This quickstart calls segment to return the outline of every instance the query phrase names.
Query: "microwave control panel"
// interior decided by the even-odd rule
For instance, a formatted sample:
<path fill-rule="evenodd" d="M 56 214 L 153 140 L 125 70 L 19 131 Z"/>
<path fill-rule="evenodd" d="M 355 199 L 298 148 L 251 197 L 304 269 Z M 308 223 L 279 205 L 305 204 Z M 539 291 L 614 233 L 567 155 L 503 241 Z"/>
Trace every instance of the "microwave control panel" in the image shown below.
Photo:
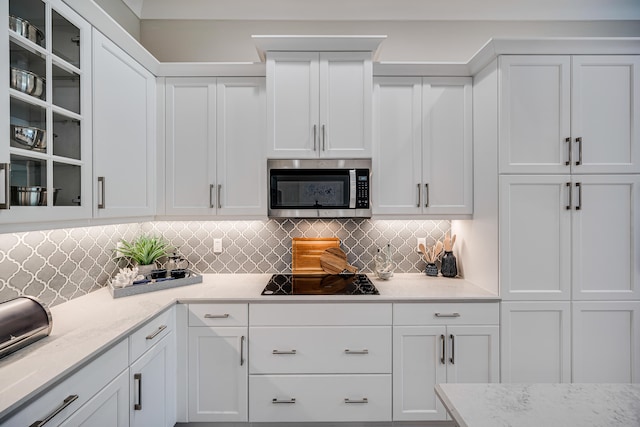
<path fill-rule="evenodd" d="M 365 169 L 356 169 L 356 209 L 369 209 L 369 170 Z"/>

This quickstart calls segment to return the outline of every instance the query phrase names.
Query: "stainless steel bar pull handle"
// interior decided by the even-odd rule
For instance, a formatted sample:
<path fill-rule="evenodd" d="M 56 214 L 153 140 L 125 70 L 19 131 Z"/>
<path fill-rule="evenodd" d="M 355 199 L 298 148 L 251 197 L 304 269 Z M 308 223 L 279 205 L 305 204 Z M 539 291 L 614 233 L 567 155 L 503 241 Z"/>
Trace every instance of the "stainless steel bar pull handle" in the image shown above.
<path fill-rule="evenodd" d="M 42 420 L 35 421 L 28 427 L 41 427 L 45 425 L 50 421 L 57 415 L 78 399 L 79 395 L 70 395 L 63 400 L 62 404 L 53 411 L 46 417 Z"/>
<path fill-rule="evenodd" d="M 415 186 L 417 186 L 417 202 L 416 207 L 418 207 L 418 209 L 421 205 L 421 184 L 419 183 Z"/>
<path fill-rule="evenodd" d="M 221 199 L 221 184 L 218 184 L 217 189 L 217 205 L 218 209 L 220 209 L 222 208 Z"/>
<path fill-rule="evenodd" d="M 366 398 L 358 399 L 354 399 L 346 398 L 344 399 L 344 403 L 349 404 L 367 404 L 368 402 L 368 398 L 364 397 Z"/>
<path fill-rule="evenodd" d="M 578 137 L 577 136 L 576 141 L 578 144 L 578 159 L 575 163 L 575 165 L 581 165 L 582 163 L 583 146 L 582 141 L 582 137 Z"/>
<path fill-rule="evenodd" d="M 167 325 L 160 325 L 157 330 L 150 334 L 151 335 L 146 336 L 146 340 L 151 340 L 153 339 L 163 331 L 167 328 Z"/>
<path fill-rule="evenodd" d="M 325 151 L 326 147 L 326 127 L 323 123 L 322 128 L 322 151 Z"/>
<path fill-rule="evenodd" d="M 369 350 L 367 349 L 359 350 L 355 350 L 345 349 L 344 352 L 346 354 L 369 354 Z"/>
<path fill-rule="evenodd" d="M 227 313 L 223 314 L 205 314 L 204 317 L 206 319 L 217 319 L 228 318 L 231 316 Z"/>
<path fill-rule="evenodd" d="M 215 186 L 214 184 L 210 184 L 209 192 L 210 204 L 209 202 L 210 208 L 215 208 L 215 206 L 213 198 L 213 191 Z"/>
<path fill-rule="evenodd" d="M 98 177 L 98 183 L 99 189 L 98 187 L 99 194 L 99 198 L 98 209 L 104 209 L 105 207 L 105 177 Z"/>
<path fill-rule="evenodd" d="M 287 400 L 282 400 L 275 398 L 273 398 L 272 401 L 273 404 L 294 404 L 296 403 L 296 399 L 295 398 L 285 399 Z"/>
<path fill-rule="evenodd" d="M 440 362 L 441 364 L 445 364 L 445 337 L 442 333 L 440 336 L 441 346 L 441 353 Z"/>
<path fill-rule="evenodd" d="M 581 210 L 582 208 L 582 186 L 580 182 L 576 183 L 575 184 L 575 185 L 578 190 L 578 202 L 575 208 L 575 210 Z"/>
<path fill-rule="evenodd" d="M 137 393 L 137 400 L 134 404 L 134 410 L 142 410 L 142 375 L 141 373 L 138 373 L 134 374 L 134 382 L 137 383 L 136 389 Z"/>
<path fill-rule="evenodd" d="M 10 181 L 10 163 L 0 163 L 0 169 L 4 171 L 4 195 L 5 199 L 4 203 L 0 203 L 0 209 L 4 210 L 8 210 L 11 206 Z"/>
<path fill-rule="evenodd" d="M 566 161 L 565 160 L 565 165 L 568 166 L 571 164 L 572 150 L 571 139 L 572 138 L 569 137 L 565 138 L 565 143 L 567 143 L 568 149 L 568 157 Z"/>
<path fill-rule="evenodd" d="M 272 354 L 277 355 L 296 354 L 297 354 L 297 350 L 294 349 L 290 350 L 275 350 L 275 348 L 272 352 Z"/>
<path fill-rule="evenodd" d="M 568 182 L 564 185 L 567 187 L 568 195 L 568 203 L 565 208 L 566 210 L 570 210 L 572 206 L 572 193 L 571 182 Z"/>
<path fill-rule="evenodd" d="M 438 312 L 434 313 L 434 316 L 438 318 L 456 318 L 461 316 L 460 313 L 456 312 L 450 313 L 443 313 Z"/>
<path fill-rule="evenodd" d="M 244 346 L 245 336 L 243 335 L 240 340 L 240 366 L 243 366 L 245 361 L 244 358 Z"/>
<path fill-rule="evenodd" d="M 429 207 L 430 198 L 429 191 L 429 184 L 427 183 L 425 183 L 425 203 L 424 207 L 426 208 Z"/>
<path fill-rule="evenodd" d="M 453 334 L 450 334 L 449 336 L 451 343 L 451 356 L 449 359 L 449 360 L 451 364 L 455 364 L 455 338 Z"/>
<path fill-rule="evenodd" d="M 315 152 L 317 148 L 317 126 L 315 123 L 313 126 L 313 151 Z"/>

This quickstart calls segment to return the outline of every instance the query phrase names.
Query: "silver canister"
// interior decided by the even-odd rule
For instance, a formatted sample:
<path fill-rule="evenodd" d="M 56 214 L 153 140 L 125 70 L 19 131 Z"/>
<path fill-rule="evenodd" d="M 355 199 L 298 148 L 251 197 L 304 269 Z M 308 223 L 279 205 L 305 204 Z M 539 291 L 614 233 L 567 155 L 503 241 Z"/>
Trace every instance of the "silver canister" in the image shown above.
<path fill-rule="evenodd" d="M 37 299 L 33 297 L 21 296 L 5 302 L 0 303 L 0 358 L 18 350 L 36 341 L 49 335 L 52 328 L 52 319 L 51 312 Z"/>

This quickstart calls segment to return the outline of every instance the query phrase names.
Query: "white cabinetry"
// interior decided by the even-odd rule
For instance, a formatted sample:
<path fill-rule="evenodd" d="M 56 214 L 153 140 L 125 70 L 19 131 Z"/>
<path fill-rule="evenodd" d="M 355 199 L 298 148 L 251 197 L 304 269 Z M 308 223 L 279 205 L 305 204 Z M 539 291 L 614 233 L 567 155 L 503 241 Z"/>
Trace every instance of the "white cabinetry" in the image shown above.
<path fill-rule="evenodd" d="M 145 427 L 149 426 L 172 427 L 176 421 L 176 361 L 175 312 L 173 308 L 159 315 L 143 326 L 129 337 L 130 359 L 130 372 L 129 376 L 130 392 L 130 427 Z"/>
<path fill-rule="evenodd" d="M 128 388 L 128 349 L 127 340 L 123 340 L 105 353 L 63 381 L 46 392 L 36 400 L 7 420 L 3 420 L 2 425 L 6 427 L 21 427 L 35 425 L 60 426 L 76 426 L 83 425 L 111 427 L 125 427 L 129 425 Z"/>
<path fill-rule="evenodd" d="M 371 157 L 372 53 L 354 52 L 267 52 L 267 138 L 268 142 L 267 157 L 272 158 L 358 158 Z"/>
<path fill-rule="evenodd" d="M 189 309 L 188 350 L 188 418 L 190 422 L 248 422 L 248 395 L 247 330 L 248 317 L 246 304 L 190 304 Z"/>
<path fill-rule="evenodd" d="M 455 77 L 444 78 L 428 77 L 377 77 L 374 81 L 374 194 L 372 198 L 374 214 L 430 214 L 441 215 L 472 214 L 472 104 L 471 79 Z"/>
<path fill-rule="evenodd" d="M 250 422 L 358 422 L 391 421 L 391 304 L 333 304 L 251 304 L 249 313 L 251 342 L 249 360 Z"/>
<path fill-rule="evenodd" d="M 434 384 L 448 382 L 482 383 L 499 381 L 499 310 L 498 303 L 439 304 L 417 303 L 394 304 L 393 326 L 393 421 L 446 420 L 446 413 L 434 390 Z"/>
<path fill-rule="evenodd" d="M 0 210 L 0 224 L 63 220 L 87 219 L 91 217 L 91 166 L 92 158 L 91 133 L 91 26 L 60 0 L 3 0 L 0 4 L 0 19 L 9 23 L 9 15 L 27 21 L 42 31 L 41 36 L 30 40 L 9 29 L 2 32 L 0 39 L 3 81 L 2 102 L 0 108 L 0 128 L 5 136 L 0 147 Z M 10 84 L 12 72 L 29 79 L 35 76 L 42 82 L 40 94 L 24 86 Z M 29 134 L 39 143 L 28 145 Z"/>
<path fill-rule="evenodd" d="M 598 383 L 614 382 L 619 383 L 635 383 L 640 382 L 640 302 L 581 301 L 572 303 L 573 315 L 573 382 Z"/>
<path fill-rule="evenodd" d="M 265 78 L 238 77 L 234 78 L 168 78 L 166 82 L 166 187 L 167 191 L 165 213 L 169 215 L 266 215 L 266 210 L 265 101 Z"/>
<path fill-rule="evenodd" d="M 93 31 L 93 69 L 94 73 L 93 104 L 94 125 L 93 130 L 94 156 L 94 216 L 102 218 L 148 216 L 155 214 L 156 112 L 156 86 L 155 77 L 117 46 L 96 30 Z"/>

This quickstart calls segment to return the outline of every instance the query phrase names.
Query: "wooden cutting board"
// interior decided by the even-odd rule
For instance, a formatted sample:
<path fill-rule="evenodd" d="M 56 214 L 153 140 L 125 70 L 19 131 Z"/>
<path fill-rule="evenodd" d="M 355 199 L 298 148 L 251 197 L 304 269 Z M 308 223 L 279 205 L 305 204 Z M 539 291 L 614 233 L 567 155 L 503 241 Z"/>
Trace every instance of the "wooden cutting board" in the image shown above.
<path fill-rule="evenodd" d="M 320 258 L 326 249 L 332 247 L 339 248 L 340 239 L 336 238 L 310 238 L 294 237 L 292 240 L 292 274 L 321 275 L 326 274 L 321 265 Z"/>
<path fill-rule="evenodd" d="M 327 248 L 320 257 L 320 263 L 323 270 L 329 274 L 339 274 L 345 271 L 353 273 L 357 272 L 357 268 L 348 264 L 346 255 L 339 246 L 338 248 Z"/>

